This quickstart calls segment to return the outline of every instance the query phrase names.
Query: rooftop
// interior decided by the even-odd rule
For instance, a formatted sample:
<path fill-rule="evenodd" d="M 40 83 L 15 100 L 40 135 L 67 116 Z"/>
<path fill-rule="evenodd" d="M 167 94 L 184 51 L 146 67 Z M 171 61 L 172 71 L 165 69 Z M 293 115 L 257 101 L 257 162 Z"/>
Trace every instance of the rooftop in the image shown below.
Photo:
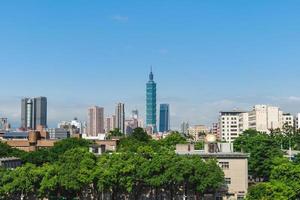
<path fill-rule="evenodd" d="M 19 158 L 15 157 L 0 157 L 0 162 L 5 161 L 19 160 L 21 160 Z"/>
<path fill-rule="evenodd" d="M 3 138 L 27 138 L 28 136 L 28 132 L 7 132 L 3 134 Z"/>
<path fill-rule="evenodd" d="M 225 152 L 209 153 L 205 153 L 204 150 L 196 150 L 192 151 L 176 151 L 177 154 L 182 155 L 198 155 L 204 158 L 249 158 L 250 155 L 248 153 L 234 152 Z"/>

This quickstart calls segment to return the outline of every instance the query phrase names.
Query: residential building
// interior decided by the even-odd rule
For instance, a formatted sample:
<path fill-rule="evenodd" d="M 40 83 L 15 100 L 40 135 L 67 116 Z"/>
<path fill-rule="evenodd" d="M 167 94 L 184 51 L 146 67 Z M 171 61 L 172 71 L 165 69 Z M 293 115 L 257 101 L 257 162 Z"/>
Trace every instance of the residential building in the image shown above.
<path fill-rule="evenodd" d="M 116 118 L 116 128 L 117 128 L 123 133 L 125 133 L 125 107 L 123 103 L 118 103 L 116 107 L 116 112 L 115 110 Z"/>
<path fill-rule="evenodd" d="M 188 135 L 193 136 L 193 137 L 195 141 L 201 140 L 205 138 L 205 135 L 209 133 L 209 128 L 204 125 L 195 125 L 188 128 Z"/>
<path fill-rule="evenodd" d="M 266 133 L 270 133 L 270 130 L 279 128 L 281 129 L 283 124 L 282 123 L 282 116 L 283 114 L 281 110 L 277 107 L 265 105 L 255 105 L 252 111 L 250 111 L 248 116 L 249 124 L 249 129 L 254 129 L 258 131 Z"/>
<path fill-rule="evenodd" d="M 21 102 L 21 120 L 22 128 L 30 130 L 34 130 L 39 126 L 47 127 L 47 98 L 45 97 L 37 97 L 35 98 L 23 98 Z"/>
<path fill-rule="evenodd" d="M 102 107 L 94 106 L 88 109 L 88 130 L 87 135 L 90 136 L 96 136 L 101 133 L 104 133 L 104 108 Z"/>
<path fill-rule="evenodd" d="M 12 157 L 0 157 L 0 167 L 3 168 L 10 169 L 14 169 L 22 165 L 22 162 L 20 158 Z"/>
<path fill-rule="evenodd" d="M 240 114 L 245 112 L 241 111 L 221 111 L 219 115 L 219 120 L 221 136 L 221 140 L 232 143 L 239 135 L 240 133 L 239 123 L 240 125 L 239 118 Z"/>
<path fill-rule="evenodd" d="M 245 113 L 240 113 L 239 116 L 239 133 L 243 133 L 245 131 L 249 129 L 249 113 L 247 112 L 243 112 Z"/>
<path fill-rule="evenodd" d="M 294 121 L 294 116 L 289 113 L 283 113 L 282 116 L 282 126 L 286 125 L 294 127 L 295 126 Z"/>
<path fill-rule="evenodd" d="M 221 138 L 220 128 L 219 123 L 213 123 L 212 126 L 211 133 L 215 135 L 216 135 L 217 139 L 220 140 Z"/>
<path fill-rule="evenodd" d="M 151 69 L 151 71 L 149 75 L 149 80 L 146 85 L 146 125 L 147 127 L 151 127 L 152 131 L 152 133 L 155 133 L 156 131 L 156 119 L 157 121 L 156 114 L 156 84 L 154 81 L 154 76 Z"/>
<path fill-rule="evenodd" d="M 113 131 L 112 126 L 112 118 L 111 117 L 107 117 L 106 119 L 105 117 L 105 133 L 109 133 L 112 129 Z"/>
<path fill-rule="evenodd" d="M 160 104 L 160 117 L 159 121 L 160 119 L 159 128 L 159 132 L 168 132 L 170 129 L 170 119 L 169 104 Z"/>
<path fill-rule="evenodd" d="M 295 127 L 296 129 L 300 129 L 300 113 L 297 113 L 295 119 Z"/>
<path fill-rule="evenodd" d="M 225 185 L 218 191 L 213 195 L 218 199 L 228 200 L 233 199 L 241 200 L 246 196 L 248 188 L 248 162 L 249 154 L 242 153 L 233 151 L 233 143 L 216 143 L 216 136 L 210 134 L 207 135 L 205 140 L 206 142 L 204 150 L 194 150 L 194 144 L 180 144 L 176 145 L 176 153 L 180 155 L 197 155 L 204 159 L 216 159 L 223 171 L 225 176 Z"/>
<path fill-rule="evenodd" d="M 112 115 L 111 120 L 111 127 L 113 131 L 117 126 L 116 117 L 116 115 Z"/>
<path fill-rule="evenodd" d="M 83 134 L 84 130 L 83 132 L 84 126 L 82 122 L 81 122 L 75 117 L 73 120 L 69 121 L 63 121 L 59 123 L 58 122 L 57 128 L 62 128 L 69 132 L 71 134 L 69 135 L 79 134 Z"/>

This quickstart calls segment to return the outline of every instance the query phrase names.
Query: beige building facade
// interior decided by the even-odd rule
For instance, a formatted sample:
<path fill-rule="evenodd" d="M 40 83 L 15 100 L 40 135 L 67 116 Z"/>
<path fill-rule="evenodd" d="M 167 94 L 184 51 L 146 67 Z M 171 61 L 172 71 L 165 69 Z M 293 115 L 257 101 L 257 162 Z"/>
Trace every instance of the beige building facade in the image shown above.
<path fill-rule="evenodd" d="M 249 154 L 242 153 L 238 152 L 233 152 L 233 148 L 232 144 L 228 143 L 211 143 L 209 144 L 205 144 L 205 150 L 195 150 L 193 144 L 180 144 L 176 145 L 176 153 L 180 155 L 198 155 L 204 159 L 210 159 L 215 158 L 220 166 L 224 173 L 224 185 L 226 189 L 226 192 L 222 191 L 218 192 L 214 195 L 216 200 L 240 200 L 244 199 L 247 193 L 248 189 L 248 162 Z"/>
<path fill-rule="evenodd" d="M 94 106 L 88 109 L 88 128 L 87 135 L 90 136 L 96 136 L 101 133 L 104 133 L 104 108 L 102 107 Z"/>

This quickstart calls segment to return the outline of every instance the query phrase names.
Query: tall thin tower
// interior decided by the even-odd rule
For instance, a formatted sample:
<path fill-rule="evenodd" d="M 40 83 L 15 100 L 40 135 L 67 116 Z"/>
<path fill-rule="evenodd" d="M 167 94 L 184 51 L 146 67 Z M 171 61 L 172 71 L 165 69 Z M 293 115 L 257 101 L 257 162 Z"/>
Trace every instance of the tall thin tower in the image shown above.
<path fill-rule="evenodd" d="M 156 84 L 154 81 L 154 76 L 152 72 L 152 67 L 149 76 L 149 80 L 146 85 L 146 123 L 147 127 L 152 127 L 153 132 L 156 132 Z"/>
<path fill-rule="evenodd" d="M 117 127 L 120 131 L 121 132 L 125 134 L 125 110 L 124 106 L 125 107 L 123 103 L 118 103 L 116 107 L 116 129 Z"/>

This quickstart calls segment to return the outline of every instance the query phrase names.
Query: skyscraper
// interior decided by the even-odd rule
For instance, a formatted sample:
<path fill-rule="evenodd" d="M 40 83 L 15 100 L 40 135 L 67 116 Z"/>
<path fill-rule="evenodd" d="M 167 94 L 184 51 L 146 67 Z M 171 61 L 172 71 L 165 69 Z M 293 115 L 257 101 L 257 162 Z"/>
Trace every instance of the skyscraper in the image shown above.
<path fill-rule="evenodd" d="M 21 101 L 21 120 L 22 128 L 29 129 L 36 129 L 38 125 L 39 126 L 47 127 L 47 98 L 45 97 L 38 97 L 34 98 L 23 98 Z"/>
<path fill-rule="evenodd" d="M 112 125 L 111 127 L 112 124 L 111 120 L 112 118 L 111 117 L 107 117 L 106 119 L 105 117 L 105 133 L 109 133 L 112 129 Z"/>
<path fill-rule="evenodd" d="M 96 136 L 100 133 L 104 133 L 104 108 L 102 107 L 94 106 L 88 109 L 88 128 L 87 135 L 90 136 Z"/>
<path fill-rule="evenodd" d="M 149 75 L 149 80 L 146 85 L 146 123 L 147 127 L 152 127 L 152 131 L 155 132 L 156 132 L 156 84 L 153 79 L 154 77 L 152 71 L 152 69 Z"/>
<path fill-rule="evenodd" d="M 170 122 L 169 113 L 169 104 L 160 104 L 160 111 L 159 132 L 166 132 L 170 130 L 169 126 Z"/>
<path fill-rule="evenodd" d="M 123 133 L 125 133 L 125 115 L 124 104 L 122 103 L 118 103 L 116 107 L 116 128 L 117 128 Z"/>

